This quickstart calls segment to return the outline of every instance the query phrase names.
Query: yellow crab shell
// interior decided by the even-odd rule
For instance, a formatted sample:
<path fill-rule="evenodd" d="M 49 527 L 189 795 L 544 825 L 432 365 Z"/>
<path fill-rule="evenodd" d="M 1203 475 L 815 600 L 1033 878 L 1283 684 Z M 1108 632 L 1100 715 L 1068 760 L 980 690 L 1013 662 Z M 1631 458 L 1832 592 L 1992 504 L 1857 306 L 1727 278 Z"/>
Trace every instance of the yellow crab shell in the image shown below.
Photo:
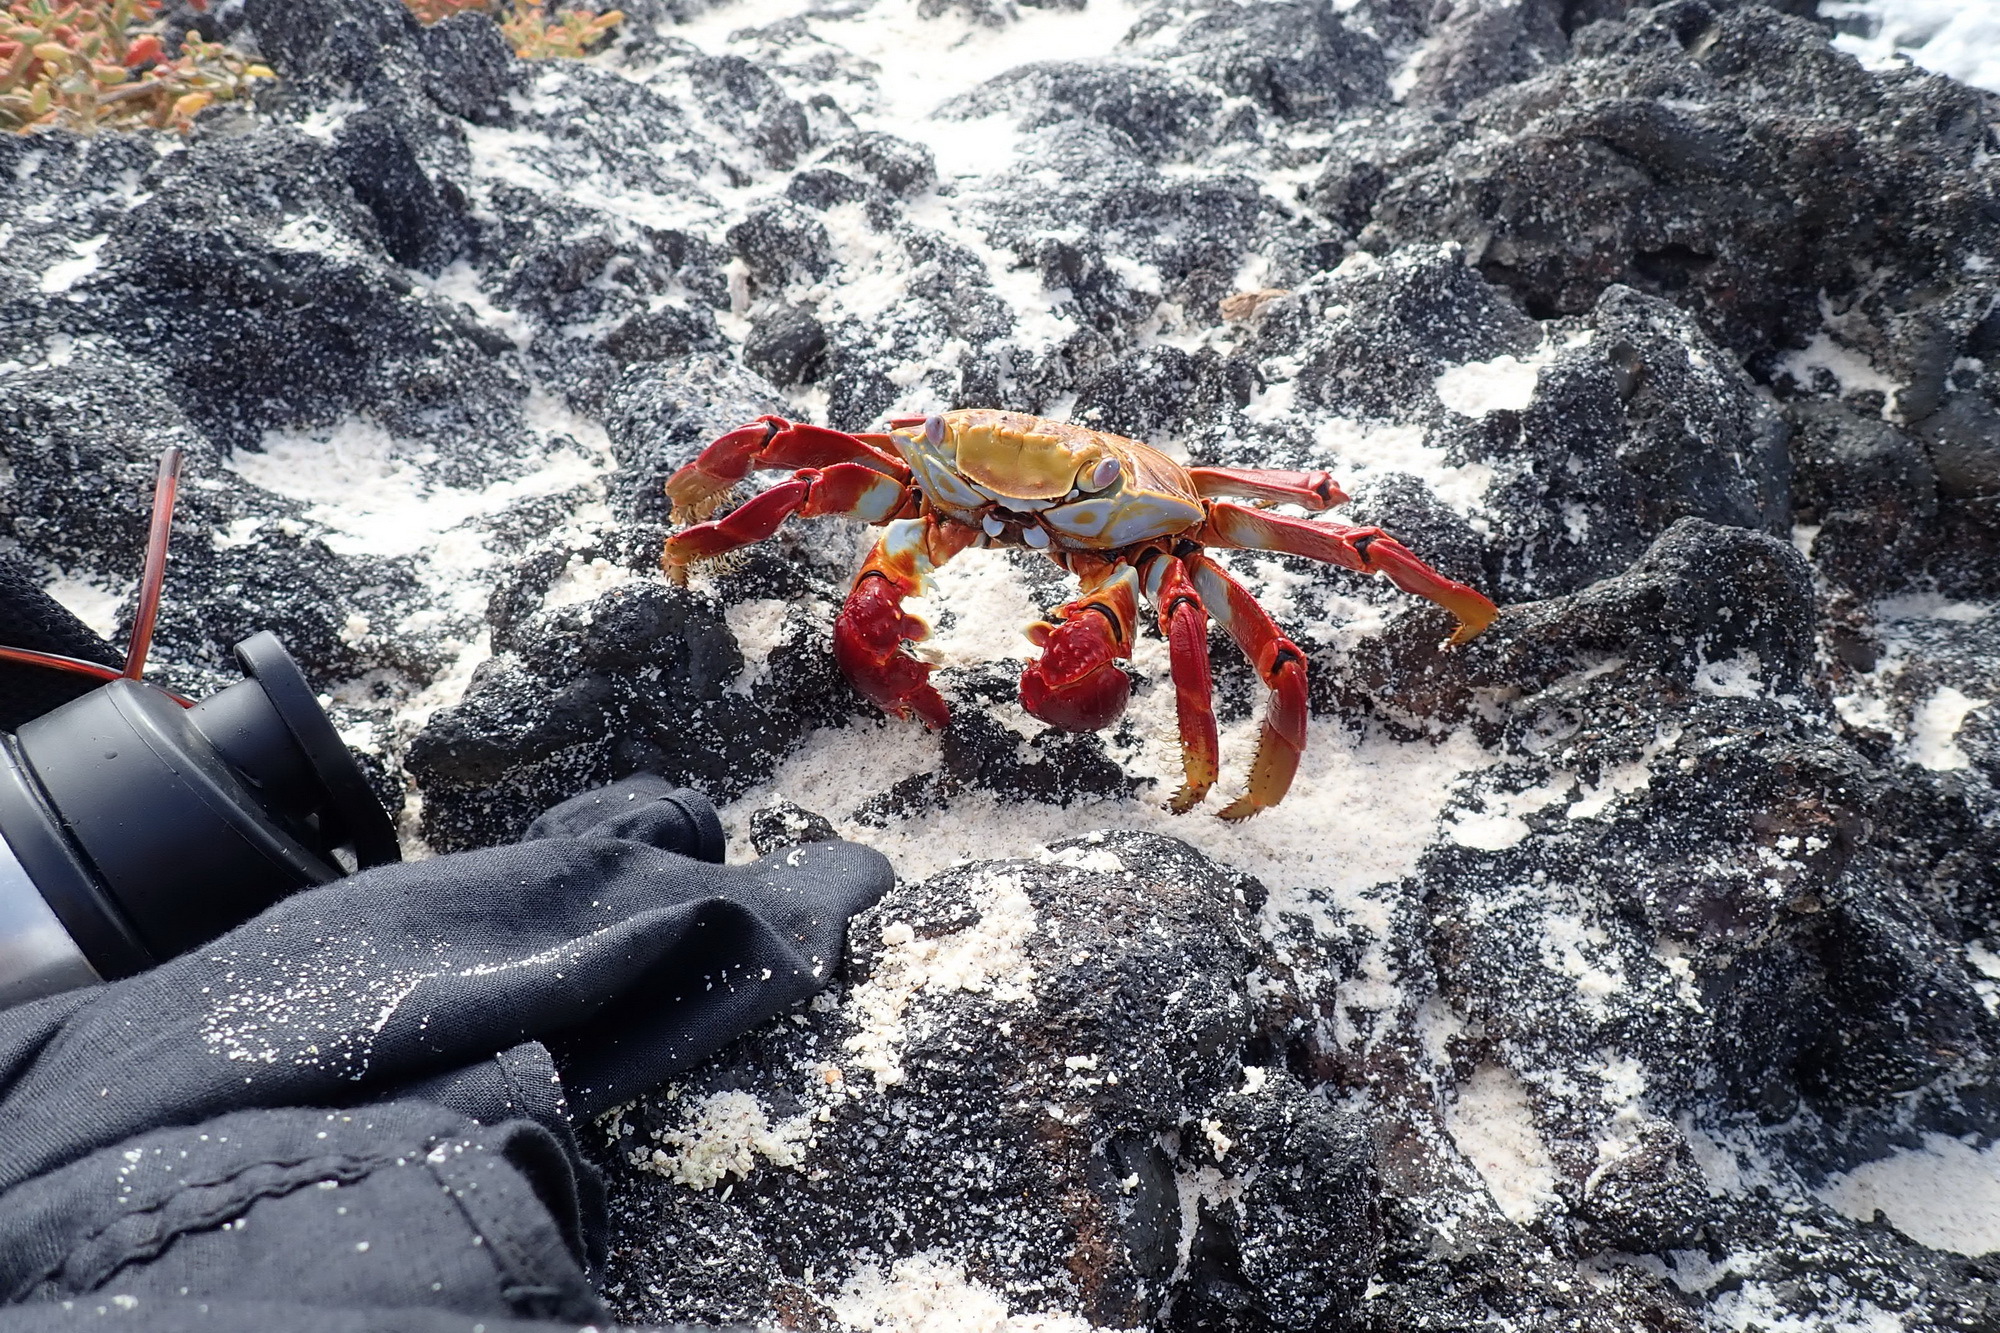
<path fill-rule="evenodd" d="M 994 544 L 1100 551 L 1119 548 L 1188 530 L 1204 521 L 1204 510 L 1192 480 L 1181 466 L 1150 446 L 1119 436 L 1019 413 L 969 408 L 893 428 L 890 437 L 929 502 L 952 519 L 983 530 Z"/>

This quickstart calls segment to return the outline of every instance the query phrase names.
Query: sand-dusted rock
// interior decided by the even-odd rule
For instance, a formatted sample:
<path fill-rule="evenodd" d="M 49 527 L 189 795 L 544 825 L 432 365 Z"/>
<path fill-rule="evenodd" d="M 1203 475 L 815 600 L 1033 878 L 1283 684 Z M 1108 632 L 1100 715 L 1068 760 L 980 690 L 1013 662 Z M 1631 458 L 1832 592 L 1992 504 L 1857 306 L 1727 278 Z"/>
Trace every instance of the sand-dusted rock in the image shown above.
<path fill-rule="evenodd" d="M 1356 1117 L 1314 1098 L 1286 1072 L 1245 1064 L 1254 1001 L 1245 986 L 1257 946 L 1247 929 L 1263 890 L 1168 838 L 1110 834 L 1060 844 L 1035 861 L 980 861 L 894 892 L 853 927 L 841 1005 L 821 1004 L 739 1046 L 663 1096 L 643 1099 L 605 1124 L 619 1214 L 656 1227 L 730 1237 L 675 1253 L 631 1252 L 614 1261 L 612 1279 L 646 1291 L 633 1304 L 651 1318 L 764 1318 L 839 1307 L 839 1253 L 865 1243 L 889 1264 L 936 1263 L 997 1287 L 1026 1308 L 1076 1308 L 1102 1326 L 1326 1328 L 1346 1321 L 1372 1273 L 1378 1234 L 1369 1148 Z M 729 1281 L 678 1282 L 678 1270 L 714 1266 L 713 1243 L 728 1247 Z"/>
<path fill-rule="evenodd" d="M 1613 281 L 1666 296 L 1696 312 L 1723 344 L 1770 367 L 1785 349 L 1805 346 L 1819 328 L 1821 294 L 1853 317 L 1842 337 L 1922 382 L 1942 377 L 1952 359 L 1930 346 L 1957 341 L 1986 311 L 1946 287 L 1932 297 L 1917 294 L 1950 266 L 1953 243 L 1992 233 L 1991 187 L 1963 173 L 1981 138 L 1980 93 L 1915 71 L 1893 80 L 1876 79 L 1828 49 L 1814 26 L 1759 5 L 1723 7 L 1696 2 L 1637 9 L 1577 33 L 1575 56 L 1466 106 L 1474 133 L 1382 190 L 1365 243 L 1381 249 L 1419 239 L 1478 237 L 1473 262 L 1538 316 L 1583 313 Z M 1879 277 L 1870 292 L 1858 287 L 1847 257 L 1864 253 Z M 1914 117 L 1936 131 L 1917 146 L 1900 131 Z M 1490 7 L 1498 20 L 1546 7 Z M 1782 111 L 1767 98 L 1781 88 Z"/>

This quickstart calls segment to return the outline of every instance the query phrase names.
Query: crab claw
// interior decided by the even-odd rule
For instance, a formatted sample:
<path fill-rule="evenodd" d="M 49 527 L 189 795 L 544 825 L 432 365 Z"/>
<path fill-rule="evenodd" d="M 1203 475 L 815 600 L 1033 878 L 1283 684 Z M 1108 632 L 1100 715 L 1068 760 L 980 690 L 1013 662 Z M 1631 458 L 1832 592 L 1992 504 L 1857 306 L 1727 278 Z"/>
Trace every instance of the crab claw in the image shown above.
<path fill-rule="evenodd" d="M 666 483 L 665 491 L 672 504 L 672 518 L 677 524 L 707 518 L 733 487 L 745 479 L 761 451 L 776 437 L 793 427 L 784 418 L 767 415 L 721 436 L 704 449 L 695 459 L 678 469 Z"/>
<path fill-rule="evenodd" d="M 901 483 L 908 480 L 908 470 L 883 443 L 887 437 L 865 437 L 768 415 L 723 435 L 671 476 L 664 489 L 672 504 L 672 520 L 678 524 L 707 519 L 752 471 L 763 469 L 831 469 L 854 462 Z"/>
<path fill-rule="evenodd" d="M 835 658 L 849 681 L 861 694 L 892 715 L 907 719 L 913 714 L 934 730 L 948 724 L 949 710 L 943 698 L 929 682 L 931 668 L 903 651 L 903 642 L 923 640 L 930 633 L 923 621 L 902 611 L 903 592 L 886 574 L 866 571 L 853 587 L 833 626 Z"/>
<path fill-rule="evenodd" d="M 1088 608 L 1057 626 L 1039 622 L 1028 630 L 1029 638 L 1045 651 L 1022 672 L 1019 701 L 1030 714 L 1060 729 L 1081 732 L 1099 730 L 1117 719 L 1127 706 L 1130 690 L 1130 678 L 1115 663 L 1120 647 L 1109 617 Z"/>

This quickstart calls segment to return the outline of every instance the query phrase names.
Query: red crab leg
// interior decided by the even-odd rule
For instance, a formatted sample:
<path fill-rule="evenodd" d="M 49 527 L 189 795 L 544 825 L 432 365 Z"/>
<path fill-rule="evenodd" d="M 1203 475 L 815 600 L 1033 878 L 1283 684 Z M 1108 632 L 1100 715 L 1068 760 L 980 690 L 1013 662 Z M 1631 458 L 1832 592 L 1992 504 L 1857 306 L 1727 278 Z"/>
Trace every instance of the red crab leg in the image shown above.
<path fill-rule="evenodd" d="M 1148 565 L 1143 576 L 1147 595 L 1158 611 L 1161 631 L 1170 646 L 1170 675 L 1174 685 L 1185 780 L 1167 804 L 1172 813 L 1185 813 L 1201 802 L 1216 781 L 1219 769 L 1217 728 L 1213 710 L 1213 689 L 1208 643 L 1208 615 L 1181 561 L 1162 555 Z"/>
<path fill-rule="evenodd" d="M 1044 652 L 1026 667 L 1020 681 L 1020 702 L 1030 714 L 1058 728 L 1078 732 L 1102 729 L 1123 713 L 1129 697 L 1130 679 L 1114 662 L 1130 656 L 1137 616 L 1138 578 L 1131 565 L 1073 557 L 1070 566 L 1082 577 L 1082 596 L 1058 609 L 1056 623 L 1045 621 L 1028 626 L 1027 637 Z"/>
<path fill-rule="evenodd" d="M 673 522 L 680 523 L 708 517 L 727 493 L 754 469 L 827 468 L 850 462 L 904 482 L 910 475 L 885 435 L 855 435 L 767 415 L 748 425 L 726 433 L 706 447 L 695 459 L 678 469 L 666 484 L 666 493 L 673 503 Z"/>
<path fill-rule="evenodd" d="M 1223 628 L 1238 645 L 1271 692 L 1245 793 L 1220 812 L 1222 820 L 1239 821 L 1280 802 L 1292 783 L 1305 742 L 1307 709 L 1307 681 L 1304 654 L 1278 627 L 1247 589 L 1205 556 L 1193 553 L 1183 560 L 1197 592 Z"/>
<path fill-rule="evenodd" d="M 979 538 L 978 530 L 932 518 L 904 518 L 888 524 L 867 558 L 833 627 L 835 658 L 855 689 L 890 714 L 904 719 L 914 714 L 933 729 L 942 729 L 949 721 L 949 707 L 929 680 L 932 668 L 907 654 L 904 644 L 929 637 L 929 626 L 902 609 L 903 598 L 922 595 L 928 574 Z"/>
<path fill-rule="evenodd" d="M 1197 494 L 1208 499 L 1231 497 L 1280 503 L 1294 503 L 1314 511 L 1329 509 L 1347 502 L 1349 497 L 1327 472 L 1194 467 L 1187 470 L 1195 483 Z"/>
<path fill-rule="evenodd" d="M 903 482 L 857 463 L 840 463 L 823 469 L 803 468 L 790 479 L 764 491 L 720 519 L 696 524 L 669 537 L 662 552 L 662 567 L 676 584 L 685 584 L 689 565 L 771 537 L 791 515 L 844 514 L 868 523 L 881 523 L 900 511 L 912 497 L 911 489 Z"/>
<path fill-rule="evenodd" d="M 1289 518 L 1225 502 L 1210 503 L 1208 521 L 1189 538 L 1209 547 L 1264 550 L 1299 555 L 1335 564 L 1361 572 L 1385 574 L 1400 589 L 1432 601 L 1451 612 L 1459 623 L 1449 642 L 1463 645 L 1484 630 L 1499 614 L 1494 604 L 1476 590 L 1447 578 L 1420 561 L 1399 542 L 1377 528 Z"/>

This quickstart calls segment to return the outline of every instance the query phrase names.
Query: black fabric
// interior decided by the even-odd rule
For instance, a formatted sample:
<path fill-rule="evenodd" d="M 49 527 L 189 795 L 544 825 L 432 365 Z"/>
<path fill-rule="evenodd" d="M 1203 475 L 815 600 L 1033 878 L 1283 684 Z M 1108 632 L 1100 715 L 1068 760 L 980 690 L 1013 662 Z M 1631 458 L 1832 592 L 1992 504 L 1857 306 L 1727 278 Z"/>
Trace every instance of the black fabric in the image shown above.
<path fill-rule="evenodd" d="M 260 1296 L 311 1307 L 427 1307 L 469 1314 L 492 1312 L 580 1321 L 602 1318 L 604 1313 L 557 1215 L 576 1211 L 567 1151 L 545 1128 L 523 1120 L 488 1127 L 447 1108 L 419 1101 L 400 1101 L 343 1111 L 252 1111 L 146 1134 L 36 1179 L 6 1199 L 0 1289 L 11 1303 L 108 1294 L 143 1299 L 195 1294 Z"/>
<path fill-rule="evenodd" d="M 878 853 L 849 844 L 817 842 L 739 868 L 707 864 L 652 845 L 700 797 L 644 776 L 558 806 L 516 846 L 381 868 L 291 898 L 207 947 L 138 977 L 0 1012 L 0 1302 L 37 1302 L 0 1310 L 0 1329 L 128 1318 L 140 1307 L 209 1328 L 272 1327 L 270 1304 L 285 1306 L 284 1327 L 443 1328 L 395 1311 L 595 1321 L 604 1315 L 586 1277 L 602 1230 L 601 1188 L 577 1154 L 568 1115 L 593 1115 L 648 1088 L 821 987 L 837 957 L 846 920 L 889 888 L 892 872 Z"/>
<path fill-rule="evenodd" d="M 0 553 L 0 645 L 76 657 L 110 666 L 121 666 L 124 657 L 45 592 L 31 569 L 17 558 Z M 11 730 L 99 686 L 102 682 L 81 674 L 40 666 L 0 661 L 0 730 Z"/>

